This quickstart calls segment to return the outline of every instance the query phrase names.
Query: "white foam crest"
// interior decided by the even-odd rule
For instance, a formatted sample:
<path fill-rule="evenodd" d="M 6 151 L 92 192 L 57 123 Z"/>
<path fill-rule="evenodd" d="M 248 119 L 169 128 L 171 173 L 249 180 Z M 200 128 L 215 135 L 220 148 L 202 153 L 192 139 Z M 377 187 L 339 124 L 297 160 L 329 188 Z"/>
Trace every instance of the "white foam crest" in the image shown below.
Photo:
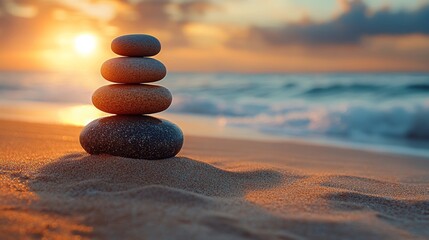
<path fill-rule="evenodd" d="M 301 103 L 280 103 L 276 104 L 259 102 L 245 101 L 230 103 L 224 100 L 187 96 L 178 96 L 169 111 L 179 113 L 186 113 L 225 117 L 227 125 L 237 126 L 255 129 L 265 132 L 280 135 L 294 135 L 298 136 L 319 135 L 338 136 L 352 139 L 363 140 L 367 138 L 418 139 L 429 140 L 429 116 L 429 102 L 425 102 L 411 105 L 398 103 L 387 106 L 367 105 L 361 105 L 349 103 L 345 104 L 322 105 Z"/>
<path fill-rule="evenodd" d="M 364 140 L 370 138 L 403 139 L 416 139 L 429 140 L 429 127 L 427 124 L 429 121 L 429 103 L 423 103 L 412 106 L 393 106 L 387 107 L 346 105 L 326 107 L 318 106 L 310 106 L 306 109 L 293 110 L 281 109 L 277 112 L 271 112 L 258 114 L 250 117 L 232 118 L 227 119 L 227 124 L 235 126 L 248 127 L 269 133 L 274 133 L 280 135 L 294 135 L 298 136 L 319 135 L 338 136 L 358 140 Z"/>

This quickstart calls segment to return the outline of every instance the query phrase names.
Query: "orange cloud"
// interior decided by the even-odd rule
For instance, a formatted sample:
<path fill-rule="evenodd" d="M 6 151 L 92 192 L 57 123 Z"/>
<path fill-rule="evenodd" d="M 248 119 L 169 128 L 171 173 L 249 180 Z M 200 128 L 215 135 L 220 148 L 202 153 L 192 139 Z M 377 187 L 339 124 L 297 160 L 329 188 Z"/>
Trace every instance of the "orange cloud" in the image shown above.
<path fill-rule="evenodd" d="M 360 14 L 366 7 L 360 1 L 347 5 L 344 11 L 323 23 L 313 23 L 310 15 L 304 23 L 286 23 L 282 28 L 262 27 L 256 28 L 250 25 L 236 24 L 223 21 L 206 21 L 205 16 L 215 16 L 211 13 L 225 10 L 222 1 L 203 1 L 191 0 L 186 2 L 169 0 L 123 1 L 64 0 L 52 1 L 17 1 L 9 0 L 0 2 L 0 69 L 30 69 L 73 70 L 85 68 L 97 70 L 103 61 L 113 55 L 109 49 L 110 41 L 116 36 L 127 33 L 140 32 L 156 35 L 161 41 L 164 48 L 159 56 L 166 64 L 171 71 L 227 71 L 250 72 L 324 71 L 429 71 L 428 60 L 429 25 L 417 25 L 427 18 L 426 12 L 429 8 L 424 6 L 414 11 L 400 12 L 379 11 L 370 16 Z M 74 52 L 73 40 L 77 35 L 88 32 L 98 37 L 97 51 L 91 56 L 80 56 Z M 405 27 L 402 31 L 398 25 L 394 33 L 391 27 L 383 25 L 382 18 L 395 19 L 400 17 L 401 22 L 414 28 Z M 357 14 L 373 24 L 370 30 L 355 29 L 353 14 Z M 343 30 L 337 26 L 346 26 Z M 244 3 L 242 11 L 246 11 Z"/>

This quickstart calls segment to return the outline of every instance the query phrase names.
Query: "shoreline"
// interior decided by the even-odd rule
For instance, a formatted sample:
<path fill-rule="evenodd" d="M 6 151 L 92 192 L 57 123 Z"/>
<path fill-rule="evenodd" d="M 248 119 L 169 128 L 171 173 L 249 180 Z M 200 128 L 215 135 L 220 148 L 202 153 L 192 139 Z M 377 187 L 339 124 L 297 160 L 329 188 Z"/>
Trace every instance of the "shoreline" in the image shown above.
<path fill-rule="evenodd" d="M 210 133 L 206 135 L 195 134 L 195 132 L 205 130 L 198 127 L 208 127 L 204 124 L 200 125 L 195 125 L 195 119 L 200 120 L 199 116 L 187 123 L 183 122 L 188 120 L 189 115 L 168 114 L 168 113 L 160 115 L 154 114 L 155 117 L 159 117 L 173 122 L 182 128 L 188 129 L 196 127 L 193 131 L 184 131 L 185 141 L 188 139 L 201 139 L 209 142 L 227 142 L 243 144 L 244 143 L 259 145 L 280 147 L 285 145 L 294 146 L 300 148 L 312 148 L 323 149 L 327 151 L 337 151 L 356 154 L 367 154 L 377 156 L 398 158 L 400 159 L 413 160 L 418 159 L 424 161 L 429 160 L 429 157 L 425 156 L 401 154 L 393 152 L 378 151 L 365 148 L 354 147 L 348 143 L 340 144 L 339 145 L 317 141 L 313 141 L 299 138 L 296 139 L 284 137 L 277 137 L 269 135 L 259 134 L 254 132 L 232 127 L 232 129 L 241 132 L 257 134 L 256 137 L 244 138 L 240 135 L 233 135 L 238 132 L 233 132 L 229 135 L 217 134 Z M 83 126 L 77 126 L 77 125 L 27 121 L 23 120 L 6 119 L 0 118 L 0 125 L 23 126 L 38 126 L 43 129 L 47 128 L 64 129 L 68 132 L 73 132 L 75 136 L 75 141 L 77 141 L 79 149 L 84 152 L 78 142 L 80 132 Z M 216 122 L 215 120 L 203 117 L 202 118 L 206 121 Z M 173 116 L 175 116 L 174 121 L 169 119 Z M 68 136 L 67 140 L 72 140 Z M 178 155 L 182 154 L 183 148 L 182 150 Z M 228 126 L 227 130 L 231 130 Z M 220 145 L 225 146 L 223 143 Z"/>
<path fill-rule="evenodd" d="M 162 118 L 170 121 L 181 127 L 185 134 L 200 137 L 207 137 L 270 142 L 294 142 L 340 148 L 358 150 L 379 153 L 394 154 L 413 157 L 420 157 L 429 159 L 429 150 L 425 146 L 429 144 L 425 142 L 415 142 L 424 146 L 418 147 L 409 147 L 396 143 L 390 144 L 379 142 L 371 143 L 367 143 L 331 137 L 312 137 L 290 136 L 282 136 L 260 132 L 260 131 L 225 125 L 221 117 L 212 117 L 200 115 L 173 113 L 164 113 L 154 114 L 151 116 Z M 82 127 L 91 121 L 101 117 L 110 116 L 98 110 L 91 105 L 61 104 L 44 103 L 24 102 L 20 103 L 14 102 L 12 107 L 3 101 L 0 104 L 0 121 L 17 121 L 27 123 L 35 123 Z M 412 141 L 403 143 L 412 144 Z M 33 118 L 36 114 L 39 118 Z"/>

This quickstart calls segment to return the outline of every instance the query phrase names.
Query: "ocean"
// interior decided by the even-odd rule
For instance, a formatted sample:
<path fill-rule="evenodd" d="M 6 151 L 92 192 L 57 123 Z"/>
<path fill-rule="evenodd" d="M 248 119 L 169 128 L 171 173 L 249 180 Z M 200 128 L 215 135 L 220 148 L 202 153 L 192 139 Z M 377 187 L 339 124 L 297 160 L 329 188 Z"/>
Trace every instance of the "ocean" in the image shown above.
<path fill-rule="evenodd" d="M 275 138 L 295 139 L 336 145 L 407 154 L 429 156 L 429 74 L 421 73 L 354 73 L 304 74 L 246 74 L 224 73 L 169 73 L 166 78 L 158 83 L 169 89 L 173 95 L 173 104 L 166 112 L 173 114 L 201 116 L 213 119 L 218 123 L 229 127 L 249 130 L 249 135 L 242 138 L 252 138 L 250 132 L 257 132 Z M 92 92 L 101 85 L 109 84 L 98 74 L 38 72 L 0 72 L 0 101 L 2 108 L 28 105 L 37 106 L 53 104 L 57 107 L 76 105 L 89 105 Z M 2 117 L 6 116 L 8 111 L 3 111 Z"/>

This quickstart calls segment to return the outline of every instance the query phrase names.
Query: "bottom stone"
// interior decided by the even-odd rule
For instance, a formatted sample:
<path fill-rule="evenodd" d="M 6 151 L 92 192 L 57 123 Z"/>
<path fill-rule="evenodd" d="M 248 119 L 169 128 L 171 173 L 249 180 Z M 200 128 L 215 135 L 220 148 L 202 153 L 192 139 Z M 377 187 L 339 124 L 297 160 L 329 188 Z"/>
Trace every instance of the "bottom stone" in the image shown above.
<path fill-rule="evenodd" d="M 111 155 L 131 158 L 146 159 L 152 160 L 173 157 L 179 152 L 183 144 L 183 133 L 178 127 L 169 121 L 148 116 L 140 115 L 116 115 L 103 118 L 97 119 L 88 124 L 82 131 L 80 135 L 80 142 L 82 147 L 90 154 L 107 154 Z"/>

